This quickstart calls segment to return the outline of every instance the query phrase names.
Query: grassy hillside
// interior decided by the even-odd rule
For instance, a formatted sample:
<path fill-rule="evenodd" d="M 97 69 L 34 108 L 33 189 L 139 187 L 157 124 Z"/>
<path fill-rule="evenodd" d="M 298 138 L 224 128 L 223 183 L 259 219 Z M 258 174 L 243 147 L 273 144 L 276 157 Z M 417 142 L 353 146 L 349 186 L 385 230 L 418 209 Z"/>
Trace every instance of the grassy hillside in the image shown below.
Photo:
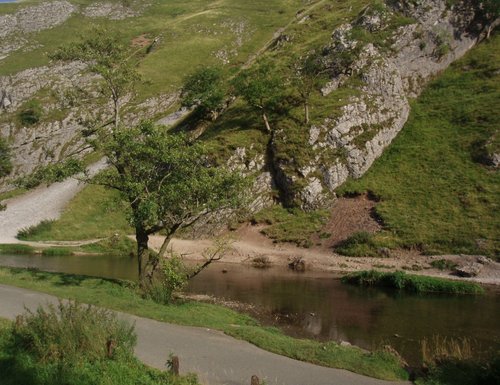
<path fill-rule="evenodd" d="M 404 246 L 415 246 L 428 253 L 485 253 L 491 256 L 500 254 L 500 224 L 499 201 L 500 173 L 480 162 L 485 146 L 498 146 L 493 138 L 500 125 L 500 112 L 498 105 L 500 98 L 500 38 L 498 34 L 471 51 L 461 60 L 455 63 L 437 79 L 429 85 L 426 91 L 412 105 L 412 113 L 406 126 L 387 151 L 360 180 L 350 181 L 340 188 L 340 193 L 348 193 L 369 191 L 381 199 L 376 209 L 388 229 L 394 233 Z"/>
<path fill-rule="evenodd" d="M 162 92 L 171 92 L 176 91 L 185 75 L 193 71 L 197 66 L 222 63 L 216 56 L 217 52 L 223 50 L 229 52 L 229 63 L 233 66 L 246 62 L 248 58 L 269 40 L 277 29 L 287 24 L 304 4 L 301 0 L 246 1 L 242 0 L 191 0 L 182 2 L 154 0 L 139 16 L 120 20 L 108 20 L 104 18 L 90 18 L 76 12 L 64 23 L 56 27 L 26 36 L 34 49 L 16 51 L 0 62 L 0 76 L 15 73 L 24 69 L 48 64 L 49 60 L 47 55 L 58 47 L 80 39 L 94 26 L 105 24 L 120 31 L 124 38 L 132 42 L 133 38 L 144 37 L 149 40 L 160 36 L 160 45 L 141 63 L 140 71 L 147 81 L 139 87 L 139 96 L 146 97 Z M 23 7 L 37 3 L 37 1 L 29 1 L 16 4 L 1 5 L 0 13 L 13 12 Z M 89 0 L 70 0 L 70 2 L 83 7 L 96 2 Z M 143 2 L 129 1 L 133 9 Z"/>

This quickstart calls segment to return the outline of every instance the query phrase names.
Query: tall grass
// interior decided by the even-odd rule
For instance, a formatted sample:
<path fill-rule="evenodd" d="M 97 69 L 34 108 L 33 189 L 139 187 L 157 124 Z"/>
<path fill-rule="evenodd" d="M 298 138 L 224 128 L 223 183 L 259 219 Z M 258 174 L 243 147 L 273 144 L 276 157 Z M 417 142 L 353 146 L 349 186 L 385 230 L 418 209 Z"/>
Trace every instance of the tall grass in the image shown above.
<path fill-rule="evenodd" d="M 114 313 L 90 306 L 81 305 L 74 302 L 60 302 L 58 306 L 48 305 L 17 317 L 16 322 L 10 326 L 0 328 L 0 369 L 2 385 L 144 385 L 194 385 L 199 384 L 194 376 L 181 377 L 148 368 L 137 360 L 133 355 L 133 349 L 136 343 L 136 338 L 133 326 L 118 319 Z"/>

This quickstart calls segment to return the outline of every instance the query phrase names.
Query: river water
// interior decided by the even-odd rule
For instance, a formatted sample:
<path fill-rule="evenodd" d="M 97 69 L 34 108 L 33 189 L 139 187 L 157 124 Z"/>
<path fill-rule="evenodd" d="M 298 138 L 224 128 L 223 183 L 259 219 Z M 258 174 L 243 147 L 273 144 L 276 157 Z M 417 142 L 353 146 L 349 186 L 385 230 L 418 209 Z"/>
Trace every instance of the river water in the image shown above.
<path fill-rule="evenodd" d="M 376 289 L 360 288 L 341 284 L 339 279 L 331 274 L 314 272 L 296 273 L 284 268 L 260 269 L 232 264 L 214 263 L 191 282 L 187 290 L 191 293 L 206 294 L 249 305 L 251 314 L 257 316 L 263 323 L 281 327 L 288 335 L 324 340 L 344 341 L 371 350 L 386 344 L 393 346 L 412 365 L 419 365 L 421 358 L 421 341 L 435 336 L 460 338 L 465 337 L 471 341 L 477 354 L 485 354 L 489 351 L 500 349 L 500 294 L 491 290 L 484 296 L 411 295 Z M 126 257 L 78 256 L 48 256 L 0 255 L 0 265 L 16 267 L 33 267 L 43 270 L 132 280 L 136 279 L 136 260 Z"/>

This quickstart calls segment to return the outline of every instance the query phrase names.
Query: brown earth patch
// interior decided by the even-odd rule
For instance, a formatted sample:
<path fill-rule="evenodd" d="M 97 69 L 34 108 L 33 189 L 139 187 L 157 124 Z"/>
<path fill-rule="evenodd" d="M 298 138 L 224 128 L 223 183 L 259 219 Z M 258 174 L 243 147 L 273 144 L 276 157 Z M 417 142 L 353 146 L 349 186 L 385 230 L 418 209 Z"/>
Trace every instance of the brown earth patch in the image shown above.
<path fill-rule="evenodd" d="M 148 38 L 147 37 L 145 34 L 143 34 L 133 39 L 131 43 L 133 47 L 143 47 L 143 48 L 147 47 L 151 44 L 152 40 Z"/>
<path fill-rule="evenodd" d="M 382 225 L 375 219 L 374 212 L 376 202 L 365 194 L 360 196 L 349 198 L 339 198 L 335 203 L 332 209 L 329 221 L 322 230 L 322 234 L 332 234 L 326 239 L 320 239 L 319 235 L 313 238 L 314 244 L 321 243 L 323 248 L 331 248 L 353 235 L 354 233 L 363 231 L 365 232 L 374 233 L 382 229 Z"/>

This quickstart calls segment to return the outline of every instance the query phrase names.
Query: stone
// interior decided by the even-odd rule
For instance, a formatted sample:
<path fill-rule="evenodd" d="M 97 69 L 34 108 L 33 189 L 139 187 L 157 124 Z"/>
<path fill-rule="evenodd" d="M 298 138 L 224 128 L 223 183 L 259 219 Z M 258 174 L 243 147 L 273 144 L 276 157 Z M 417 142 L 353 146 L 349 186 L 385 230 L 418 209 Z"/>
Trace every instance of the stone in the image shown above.
<path fill-rule="evenodd" d="M 472 262 L 455 268 L 455 272 L 458 276 L 463 277 L 476 277 L 481 271 L 483 267 L 483 264 L 474 262 Z"/>

